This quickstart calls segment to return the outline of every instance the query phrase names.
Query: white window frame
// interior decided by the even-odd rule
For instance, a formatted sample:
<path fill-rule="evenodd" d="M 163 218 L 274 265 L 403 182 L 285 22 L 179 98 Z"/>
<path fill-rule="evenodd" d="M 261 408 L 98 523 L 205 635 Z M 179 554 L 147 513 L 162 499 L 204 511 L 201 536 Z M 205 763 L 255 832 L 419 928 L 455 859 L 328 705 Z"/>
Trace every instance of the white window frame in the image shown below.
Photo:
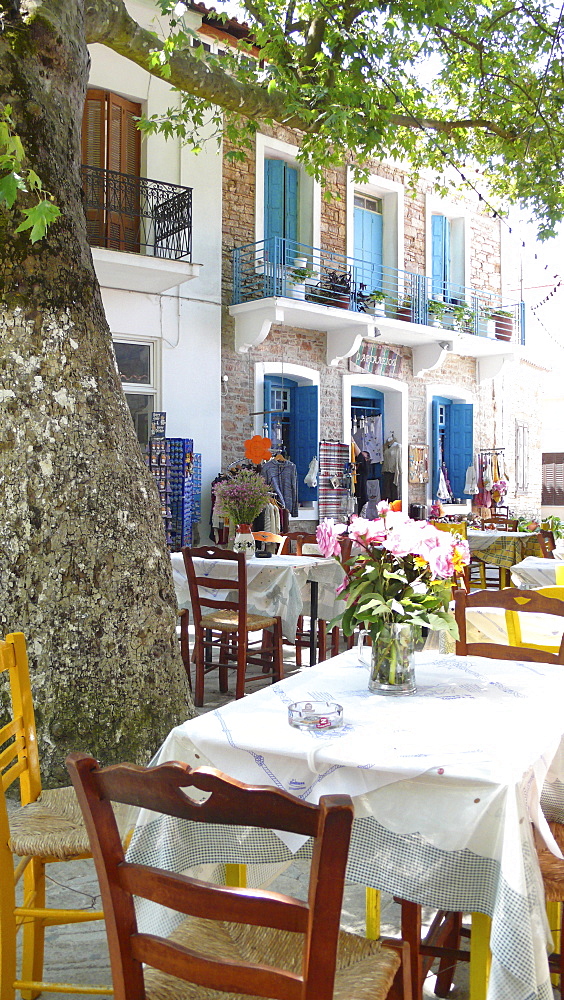
<path fill-rule="evenodd" d="M 527 493 L 529 489 L 529 449 L 528 445 L 529 433 L 529 425 L 528 421 L 521 419 L 515 419 L 515 494 L 522 494 Z"/>
<path fill-rule="evenodd" d="M 348 257 L 354 257 L 354 200 L 355 194 L 381 199 L 383 220 L 383 266 L 396 270 L 404 270 L 404 188 L 401 184 L 375 174 L 371 175 L 365 183 L 355 182 L 353 168 L 348 165 L 346 183 L 346 252 Z"/>
<path fill-rule="evenodd" d="M 264 238 L 264 160 L 270 158 L 283 160 L 299 170 L 299 188 L 298 243 L 319 248 L 321 239 L 321 185 L 306 172 L 304 166 L 297 161 L 298 147 L 275 138 L 258 133 L 256 137 L 255 172 L 255 242 L 261 242 Z"/>
<path fill-rule="evenodd" d="M 425 200 L 425 272 L 431 279 L 432 273 L 432 227 L 431 216 L 438 215 L 446 217 L 450 222 L 450 284 L 467 288 L 470 284 L 470 230 L 468 210 L 463 206 L 431 194 L 427 194 Z"/>

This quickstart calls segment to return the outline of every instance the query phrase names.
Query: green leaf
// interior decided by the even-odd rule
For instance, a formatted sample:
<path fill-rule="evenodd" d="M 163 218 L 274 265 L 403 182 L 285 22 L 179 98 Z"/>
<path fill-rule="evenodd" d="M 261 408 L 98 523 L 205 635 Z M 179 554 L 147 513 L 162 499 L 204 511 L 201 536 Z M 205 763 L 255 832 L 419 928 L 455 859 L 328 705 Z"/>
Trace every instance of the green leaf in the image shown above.
<path fill-rule="evenodd" d="M 24 209 L 23 212 L 25 219 L 16 229 L 16 233 L 23 232 L 29 229 L 31 230 L 30 239 L 33 244 L 43 238 L 48 228 L 60 215 L 60 209 L 50 201 L 44 200 L 29 209 Z"/>
<path fill-rule="evenodd" d="M 0 204 L 5 203 L 9 209 L 12 207 L 17 196 L 18 186 L 16 177 L 13 173 L 9 173 L 0 178 Z"/>

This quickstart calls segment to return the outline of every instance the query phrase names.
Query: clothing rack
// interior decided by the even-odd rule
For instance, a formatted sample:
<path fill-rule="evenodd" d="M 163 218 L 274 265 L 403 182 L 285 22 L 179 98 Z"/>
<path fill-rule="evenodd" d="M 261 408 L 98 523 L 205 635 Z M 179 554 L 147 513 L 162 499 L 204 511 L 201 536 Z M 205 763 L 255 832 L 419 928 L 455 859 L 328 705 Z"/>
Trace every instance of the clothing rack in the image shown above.
<path fill-rule="evenodd" d="M 503 447 L 499 448 L 483 449 L 478 449 L 478 454 L 500 453 L 505 451 L 506 449 Z"/>

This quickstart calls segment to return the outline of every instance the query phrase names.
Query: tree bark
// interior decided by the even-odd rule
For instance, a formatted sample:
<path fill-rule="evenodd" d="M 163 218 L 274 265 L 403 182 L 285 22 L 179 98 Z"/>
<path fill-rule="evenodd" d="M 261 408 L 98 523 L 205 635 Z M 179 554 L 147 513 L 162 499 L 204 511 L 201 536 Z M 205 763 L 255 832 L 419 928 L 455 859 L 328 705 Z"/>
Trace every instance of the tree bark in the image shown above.
<path fill-rule="evenodd" d="M 3 632 L 23 630 L 28 642 L 41 755 L 47 784 L 67 783 L 64 758 L 69 750 L 89 750 L 106 763 L 122 760 L 147 761 L 172 726 L 193 713 L 175 632 L 176 603 L 157 490 L 140 451 L 115 365 L 113 349 L 87 239 L 81 196 L 79 139 L 89 63 L 85 39 L 82 0 L 3 3 L 4 29 L 0 34 L 0 101 L 12 105 L 15 125 L 31 163 L 63 214 L 44 239 L 32 246 L 26 233 L 15 235 L 15 212 L 0 211 L 0 486 L 3 501 L 0 522 L 0 623 Z"/>

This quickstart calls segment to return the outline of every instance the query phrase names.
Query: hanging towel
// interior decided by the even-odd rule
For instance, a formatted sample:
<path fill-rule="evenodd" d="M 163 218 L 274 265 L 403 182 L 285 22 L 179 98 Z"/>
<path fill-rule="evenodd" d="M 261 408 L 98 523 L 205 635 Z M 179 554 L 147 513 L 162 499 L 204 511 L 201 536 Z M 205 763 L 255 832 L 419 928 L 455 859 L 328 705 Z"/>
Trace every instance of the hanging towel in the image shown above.
<path fill-rule="evenodd" d="M 439 479 L 437 493 L 437 498 L 441 500 L 449 501 L 451 497 L 446 481 L 444 473 L 442 469 L 440 469 L 439 474 Z"/>
<path fill-rule="evenodd" d="M 483 473 L 483 484 L 486 491 L 490 492 L 494 481 L 492 473 L 491 459 L 489 455 L 485 457 L 485 463 Z"/>
<path fill-rule="evenodd" d="M 311 461 L 309 465 L 308 471 L 304 479 L 304 483 L 310 487 L 317 487 L 317 477 L 319 465 L 318 462 L 317 457 L 314 456 Z"/>
<path fill-rule="evenodd" d="M 474 465 L 470 465 L 466 472 L 466 478 L 463 493 L 467 495 L 476 495 L 479 491 L 478 489 L 476 473 Z"/>

